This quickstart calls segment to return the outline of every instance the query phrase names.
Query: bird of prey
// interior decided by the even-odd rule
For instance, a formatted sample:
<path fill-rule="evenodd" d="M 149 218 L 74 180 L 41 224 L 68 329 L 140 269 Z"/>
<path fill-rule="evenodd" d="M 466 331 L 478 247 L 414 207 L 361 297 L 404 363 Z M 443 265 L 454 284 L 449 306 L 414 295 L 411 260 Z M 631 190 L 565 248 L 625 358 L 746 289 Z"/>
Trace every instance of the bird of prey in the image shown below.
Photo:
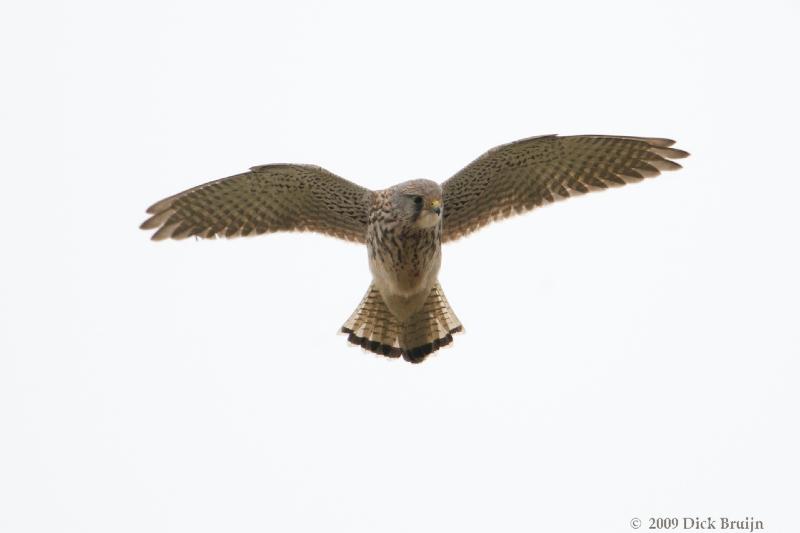
<path fill-rule="evenodd" d="M 563 136 L 547 135 L 524 139 L 492 148 L 441 184 L 420 178 L 377 191 L 368 190 L 317 166 L 301 164 L 274 164 L 252 167 L 250 171 L 197 186 L 153 204 L 147 211 L 152 216 L 140 225 L 145 230 L 156 229 L 152 240 L 249 236 L 280 231 L 315 231 L 366 245 L 372 281 L 363 299 L 341 329 L 352 343 L 377 354 L 419 363 L 433 352 L 453 341 L 452 335 L 464 329 L 448 303 L 437 278 L 441 262 L 441 244 L 456 240 L 487 224 L 571 196 L 622 185 L 659 175 L 660 171 L 681 169 L 680 165 L 672 160 L 687 157 L 689 153 L 671 147 L 675 141 L 659 138 L 595 135 Z"/>

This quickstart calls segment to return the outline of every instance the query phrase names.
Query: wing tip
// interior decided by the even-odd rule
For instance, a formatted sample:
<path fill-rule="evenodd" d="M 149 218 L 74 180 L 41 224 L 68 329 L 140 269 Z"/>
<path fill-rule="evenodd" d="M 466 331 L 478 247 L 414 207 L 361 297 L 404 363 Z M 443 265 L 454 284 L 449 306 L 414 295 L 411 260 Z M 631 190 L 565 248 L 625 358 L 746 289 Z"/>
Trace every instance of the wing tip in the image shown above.
<path fill-rule="evenodd" d="M 168 223 L 163 225 L 151 236 L 151 240 L 156 241 L 167 240 L 165 239 L 171 238 L 174 231 L 178 226 L 180 222 L 176 222 L 172 223 Z"/>
<path fill-rule="evenodd" d="M 665 158 L 674 159 L 681 159 L 689 157 L 690 153 L 684 150 L 668 147 L 654 147 L 649 150 L 650 152 Z"/>
<path fill-rule="evenodd" d="M 151 214 L 157 214 L 170 208 L 174 202 L 178 195 L 174 195 L 163 199 L 151 205 L 146 209 L 146 213 Z"/>
<path fill-rule="evenodd" d="M 677 142 L 675 140 L 667 138 L 639 137 L 631 137 L 634 139 L 641 140 L 652 146 L 665 148 L 673 145 Z"/>

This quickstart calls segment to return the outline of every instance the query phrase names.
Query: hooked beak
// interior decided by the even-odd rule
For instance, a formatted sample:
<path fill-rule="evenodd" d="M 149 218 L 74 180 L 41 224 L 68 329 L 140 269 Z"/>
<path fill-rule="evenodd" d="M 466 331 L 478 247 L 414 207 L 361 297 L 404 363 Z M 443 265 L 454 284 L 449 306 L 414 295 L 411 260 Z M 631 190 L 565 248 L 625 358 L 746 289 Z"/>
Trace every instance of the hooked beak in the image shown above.
<path fill-rule="evenodd" d="M 433 200 L 431 203 L 431 209 L 436 215 L 440 215 L 441 213 L 441 202 L 438 200 Z"/>

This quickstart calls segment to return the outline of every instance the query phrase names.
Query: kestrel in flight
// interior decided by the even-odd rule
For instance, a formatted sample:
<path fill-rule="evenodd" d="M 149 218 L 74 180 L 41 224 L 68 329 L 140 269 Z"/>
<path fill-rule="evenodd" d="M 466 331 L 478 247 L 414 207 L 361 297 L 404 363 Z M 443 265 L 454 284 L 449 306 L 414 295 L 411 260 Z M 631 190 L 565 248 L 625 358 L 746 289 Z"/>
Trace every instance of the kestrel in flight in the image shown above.
<path fill-rule="evenodd" d="M 248 172 L 203 184 L 157 202 L 146 211 L 153 215 L 140 226 L 146 230 L 157 229 L 152 240 L 170 239 L 251 236 L 280 231 L 315 231 L 366 245 L 372 281 L 365 296 L 340 330 L 348 335 L 348 341 L 374 353 L 418 363 L 453 340 L 452 335 L 463 329 L 436 279 L 441 265 L 441 243 L 458 239 L 495 220 L 499 220 L 557 200 L 592 191 L 621 185 L 660 175 L 660 171 L 681 169 L 674 160 L 689 156 L 687 152 L 670 147 L 675 143 L 670 139 L 595 135 L 567 136 L 546 135 L 521 140 L 493 148 L 441 184 L 428 180 L 411 180 L 377 192 L 363 188 L 317 166 L 297 164 L 273 164 L 254 167 Z"/>

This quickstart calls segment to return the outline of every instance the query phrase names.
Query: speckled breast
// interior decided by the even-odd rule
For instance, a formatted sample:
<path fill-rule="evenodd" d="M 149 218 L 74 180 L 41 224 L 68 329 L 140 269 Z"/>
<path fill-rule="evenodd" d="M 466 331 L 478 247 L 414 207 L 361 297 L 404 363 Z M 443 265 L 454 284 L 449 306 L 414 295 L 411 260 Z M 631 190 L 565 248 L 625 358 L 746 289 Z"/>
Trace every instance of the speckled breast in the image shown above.
<path fill-rule="evenodd" d="M 369 257 L 369 265 L 376 285 L 390 309 L 399 318 L 414 312 L 421 306 L 436 281 L 441 262 L 441 223 L 432 228 L 424 229 L 404 227 L 388 213 L 379 211 L 371 214 L 367 237 L 367 246 Z"/>

